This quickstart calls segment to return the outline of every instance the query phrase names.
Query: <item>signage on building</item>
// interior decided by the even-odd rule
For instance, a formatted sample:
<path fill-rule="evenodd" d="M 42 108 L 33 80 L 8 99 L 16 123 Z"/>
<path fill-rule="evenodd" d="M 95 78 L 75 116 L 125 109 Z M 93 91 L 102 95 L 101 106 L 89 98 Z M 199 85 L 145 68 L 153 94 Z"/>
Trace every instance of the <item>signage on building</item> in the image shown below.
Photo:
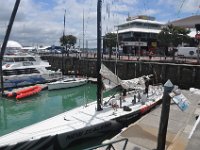
<path fill-rule="evenodd" d="M 157 47 L 157 42 L 151 42 L 151 46 L 153 47 Z"/>
<path fill-rule="evenodd" d="M 137 19 L 149 20 L 154 21 L 155 19 L 155 17 L 148 16 L 144 15 L 141 15 L 137 16 L 130 16 L 125 20 L 130 21 Z"/>
<path fill-rule="evenodd" d="M 149 20 L 154 21 L 155 19 L 155 17 L 153 17 L 149 16 L 141 15 L 137 17 L 140 19 Z"/>
<path fill-rule="evenodd" d="M 124 41 L 123 40 L 122 45 L 127 46 L 147 46 L 147 42 L 131 41 Z"/>

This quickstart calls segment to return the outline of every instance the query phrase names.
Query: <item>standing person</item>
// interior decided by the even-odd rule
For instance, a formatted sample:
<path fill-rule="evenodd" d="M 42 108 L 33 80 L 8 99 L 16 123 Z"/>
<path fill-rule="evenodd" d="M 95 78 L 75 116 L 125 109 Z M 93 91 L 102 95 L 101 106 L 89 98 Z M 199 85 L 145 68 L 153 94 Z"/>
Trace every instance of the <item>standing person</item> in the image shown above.
<path fill-rule="evenodd" d="M 118 107 L 122 108 L 122 99 L 121 94 L 119 100 L 120 98 L 120 106 Z"/>
<path fill-rule="evenodd" d="M 110 103 L 112 107 L 114 110 L 115 111 L 117 111 L 118 106 L 117 101 L 115 97 L 114 96 L 111 100 L 111 103 Z"/>
<path fill-rule="evenodd" d="M 141 98 L 141 104 L 144 105 L 147 101 L 147 97 L 145 93 L 142 93 Z"/>
<path fill-rule="evenodd" d="M 127 94 L 127 90 L 125 88 L 123 91 L 123 96 L 126 96 Z"/>
<path fill-rule="evenodd" d="M 141 95 L 139 91 L 138 92 L 138 102 L 142 101 L 141 100 Z"/>
<path fill-rule="evenodd" d="M 134 100 L 133 98 L 132 103 L 133 105 L 136 104 L 136 95 L 134 93 Z"/>
<path fill-rule="evenodd" d="M 147 79 L 145 79 L 145 95 L 146 93 L 148 98 L 148 94 L 149 84 L 149 80 Z"/>
<path fill-rule="evenodd" d="M 125 88 L 122 93 L 122 98 L 123 102 L 125 102 L 125 98 L 127 94 L 127 90 Z"/>
<path fill-rule="evenodd" d="M 153 59 L 152 58 L 153 52 L 151 50 L 149 53 L 149 60 Z"/>

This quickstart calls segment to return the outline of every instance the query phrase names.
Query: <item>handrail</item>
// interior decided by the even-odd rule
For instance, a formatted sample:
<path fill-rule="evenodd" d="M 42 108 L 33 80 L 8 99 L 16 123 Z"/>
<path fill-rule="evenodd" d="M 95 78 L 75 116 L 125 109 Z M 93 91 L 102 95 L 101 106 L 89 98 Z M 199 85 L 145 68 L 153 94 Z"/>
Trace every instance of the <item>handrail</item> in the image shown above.
<path fill-rule="evenodd" d="M 105 150 L 112 150 L 110 149 L 115 150 L 114 146 L 113 145 L 113 144 L 118 143 L 124 141 L 125 141 L 124 145 L 122 149 L 123 150 L 125 150 L 127 145 L 128 139 L 126 138 L 125 138 L 118 140 L 114 141 L 104 144 L 103 144 L 89 148 L 83 150 L 93 150 L 99 148 L 105 147 Z"/>

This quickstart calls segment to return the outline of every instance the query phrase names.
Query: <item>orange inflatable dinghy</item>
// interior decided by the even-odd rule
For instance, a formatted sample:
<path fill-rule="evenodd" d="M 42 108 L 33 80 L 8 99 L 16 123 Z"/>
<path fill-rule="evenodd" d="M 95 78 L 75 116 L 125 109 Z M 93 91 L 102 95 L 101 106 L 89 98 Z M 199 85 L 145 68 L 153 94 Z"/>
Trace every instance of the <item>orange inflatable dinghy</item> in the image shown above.
<path fill-rule="evenodd" d="M 38 85 L 35 85 L 35 86 L 24 88 L 20 90 L 13 92 L 8 93 L 7 96 L 8 97 L 16 97 L 16 99 L 20 99 L 31 96 L 32 95 L 36 94 L 42 90 L 42 87 Z"/>
<path fill-rule="evenodd" d="M 40 86 L 34 86 L 32 87 L 26 88 L 22 90 L 17 91 L 16 94 L 16 96 L 17 94 L 16 99 L 20 99 L 31 96 L 32 95 L 36 94 L 42 90 L 42 87 Z"/>

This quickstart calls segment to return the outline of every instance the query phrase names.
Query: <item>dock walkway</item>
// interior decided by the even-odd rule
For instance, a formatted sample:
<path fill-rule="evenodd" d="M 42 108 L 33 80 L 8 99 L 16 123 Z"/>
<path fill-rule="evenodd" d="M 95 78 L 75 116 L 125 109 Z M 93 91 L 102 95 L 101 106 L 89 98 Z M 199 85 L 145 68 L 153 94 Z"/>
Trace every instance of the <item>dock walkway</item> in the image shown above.
<path fill-rule="evenodd" d="M 170 110 L 170 114 L 169 118 L 167 136 L 166 145 L 166 149 L 175 150 L 180 150 L 187 149 L 194 150 L 199 149 L 200 144 L 199 143 L 200 138 L 200 134 L 196 132 L 194 132 L 194 134 L 191 139 L 188 139 L 189 136 L 196 121 L 197 116 L 200 114 L 200 107 L 199 103 L 200 103 L 199 95 L 193 94 L 189 91 L 187 91 L 183 90 L 182 93 L 187 97 L 190 102 L 190 105 L 188 109 L 184 112 L 181 111 L 175 103 L 171 102 Z M 160 120 L 161 110 L 161 105 L 155 109 L 151 112 L 133 124 L 132 124 L 126 128 L 120 133 L 116 136 L 110 140 L 107 140 L 103 142 L 105 143 L 121 139 L 126 138 L 128 139 L 128 143 L 126 149 L 129 150 L 149 150 L 156 149 L 157 147 L 157 140 Z M 119 144 L 114 144 L 115 149 L 122 149 L 124 143 L 117 143 Z M 197 131 L 199 131 L 200 127 L 200 125 L 197 126 Z"/>

